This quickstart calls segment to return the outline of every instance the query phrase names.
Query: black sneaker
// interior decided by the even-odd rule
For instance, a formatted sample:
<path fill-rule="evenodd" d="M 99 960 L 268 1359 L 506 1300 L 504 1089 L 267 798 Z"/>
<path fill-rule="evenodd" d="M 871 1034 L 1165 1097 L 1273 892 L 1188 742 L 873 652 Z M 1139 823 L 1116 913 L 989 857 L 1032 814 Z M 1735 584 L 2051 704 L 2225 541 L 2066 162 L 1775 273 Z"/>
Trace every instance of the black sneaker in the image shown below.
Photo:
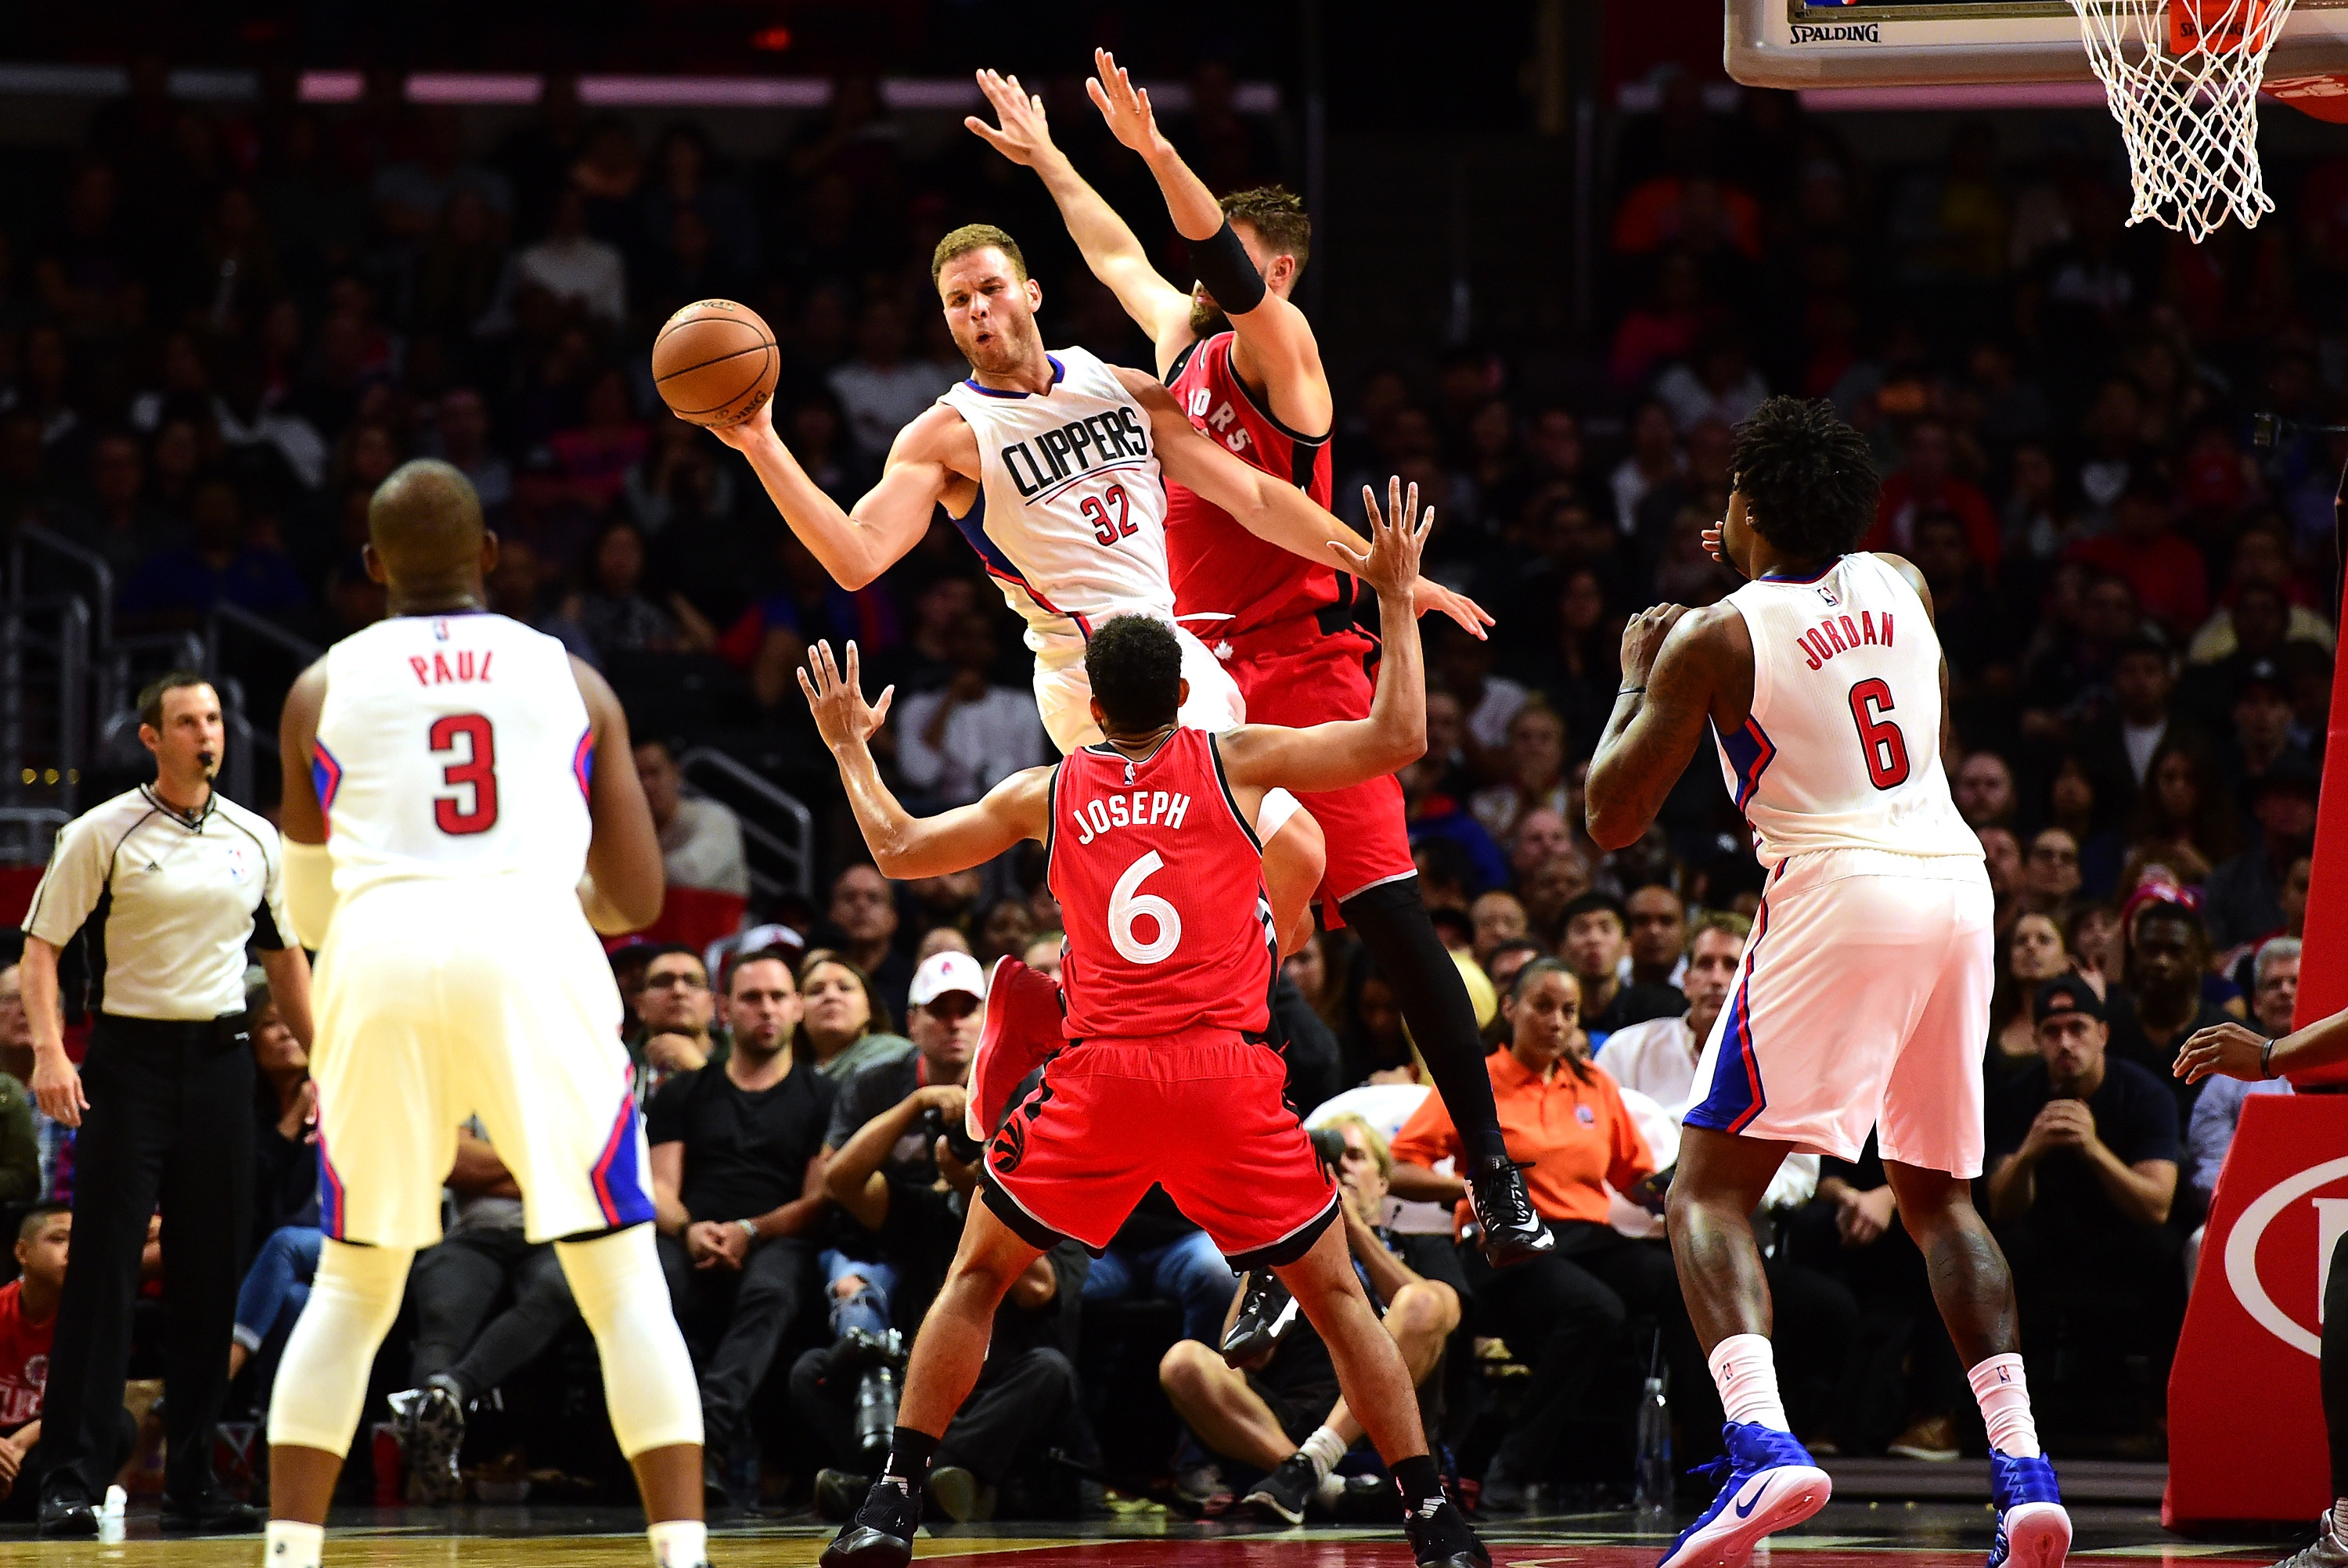
<path fill-rule="evenodd" d="M 1241 1506 L 1259 1513 L 1272 1515 L 1291 1525 L 1301 1524 L 1318 1489 L 1319 1479 L 1309 1458 L 1301 1452 L 1291 1455 L 1241 1498 Z"/>
<path fill-rule="evenodd" d="M 1236 1370 L 1273 1348 L 1297 1319 L 1299 1310 L 1290 1292 L 1270 1270 L 1257 1269 L 1247 1273 L 1241 1305 L 1220 1348 L 1226 1363 Z"/>
<path fill-rule="evenodd" d="M 908 1568 L 912 1557 L 912 1539 L 921 1523 L 921 1496 L 898 1478 L 883 1474 L 871 1485 L 860 1508 L 820 1555 L 819 1568 Z"/>
<path fill-rule="evenodd" d="M 819 1517 L 828 1522 L 843 1522 L 852 1518 L 871 1484 L 871 1477 L 832 1468 L 824 1468 L 818 1471 L 813 1481 L 812 1504 Z"/>
<path fill-rule="evenodd" d="M 1490 1568 L 1490 1555 L 1456 1505 L 1447 1497 L 1439 1494 L 1406 1509 L 1403 1524 L 1418 1568 Z"/>
<path fill-rule="evenodd" d="M 401 1423 L 407 1474 L 406 1497 L 410 1505 L 442 1506 L 459 1501 L 463 1486 L 459 1458 L 466 1428 L 466 1411 L 461 1389 L 445 1374 L 436 1374 L 421 1388 L 393 1394 L 387 1401 Z"/>
<path fill-rule="evenodd" d="M 1520 1173 L 1528 1167 L 1503 1156 L 1488 1156 L 1478 1162 L 1468 1177 L 1469 1199 L 1480 1234 L 1480 1245 L 1488 1262 L 1497 1268 L 1552 1251 L 1555 1240 L 1533 1205 Z"/>

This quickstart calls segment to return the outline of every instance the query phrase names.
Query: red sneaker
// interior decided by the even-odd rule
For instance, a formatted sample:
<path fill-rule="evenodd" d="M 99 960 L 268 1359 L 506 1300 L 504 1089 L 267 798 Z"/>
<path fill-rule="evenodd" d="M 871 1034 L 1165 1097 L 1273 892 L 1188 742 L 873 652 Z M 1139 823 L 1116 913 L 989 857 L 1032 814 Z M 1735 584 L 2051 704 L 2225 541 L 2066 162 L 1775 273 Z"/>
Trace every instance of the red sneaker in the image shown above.
<path fill-rule="evenodd" d="M 966 1132 L 980 1143 L 988 1140 L 1009 1110 L 1009 1098 L 1018 1083 L 1065 1043 L 1063 1033 L 1064 1007 L 1058 982 L 1011 956 L 999 958 L 990 972 L 984 1020 L 970 1070 Z"/>

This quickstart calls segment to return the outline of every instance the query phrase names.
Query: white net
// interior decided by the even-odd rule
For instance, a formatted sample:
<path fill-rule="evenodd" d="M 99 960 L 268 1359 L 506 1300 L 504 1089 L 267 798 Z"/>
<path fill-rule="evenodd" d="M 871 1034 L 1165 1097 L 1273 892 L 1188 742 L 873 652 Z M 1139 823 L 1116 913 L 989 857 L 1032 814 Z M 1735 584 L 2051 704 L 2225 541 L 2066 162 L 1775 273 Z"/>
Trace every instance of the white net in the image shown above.
<path fill-rule="evenodd" d="M 2257 146 L 2257 100 L 2268 56 L 2282 30 L 2292 0 L 2071 0 L 2082 22 L 2090 60 L 2125 139 L 2136 196 L 2128 222 L 2153 220 L 2200 242 L 2230 215 L 2250 228 L 2275 205 L 2264 190 Z"/>

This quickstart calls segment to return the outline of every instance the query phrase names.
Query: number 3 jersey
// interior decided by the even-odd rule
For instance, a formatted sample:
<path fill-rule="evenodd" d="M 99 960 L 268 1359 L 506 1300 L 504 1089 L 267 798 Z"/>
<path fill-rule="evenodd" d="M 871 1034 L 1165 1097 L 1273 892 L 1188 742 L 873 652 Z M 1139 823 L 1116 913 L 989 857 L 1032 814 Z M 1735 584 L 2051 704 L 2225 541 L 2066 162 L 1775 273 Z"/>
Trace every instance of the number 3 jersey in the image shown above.
<path fill-rule="evenodd" d="M 1755 832 L 1758 858 L 1772 868 L 1791 856 L 1824 849 L 1878 849 L 1910 856 L 1982 857 L 1981 843 L 1957 813 L 1941 758 L 1941 648 L 1919 595 L 1900 573 L 1871 554 L 1851 552 L 1812 577 L 1756 579 L 1728 596 L 1748 628 L 1754 652 L 1754 691 L 1749 720 L 1734 734 L 1715 734 L 1727 788 Z"/>
<path fill-rule="evenodd" d="M 325 819 L 337 894 L 345 902 L 366 886 L 399 879 L 523 876 L 568 895 L 582 874 L 591 829 L 586 794 L 592 761 L 589 717 L 566 651 L 559 641 L 499 614 L 480 613 L 389 618 L 340 641 L 325 655 L 326 686 L 314 751 L 314 780 Z"/>
<path fill-rule="evenodd" d="M 1107 743 L 1073 750 L 1055 769 L 1047 855 L 1049 886 L 1060 903 L 1067 940 L 1061 978 L 1066 1002 L 1066 1033 L 1069 1039 L 1149 1038 L 1204 1026 L 1257 1034 L 1267 1030 L 1276 946 L 1262 875 L 1261 847 L 1224 779 L 1216 742 L 1208 733 L 1185 726 L 1144 759 L 1131 760 Z"/>
<path fill-rule="evenodd" d="M 1140 612 L 1171 623 L 1175 610 L 1165 543 L 1166 496 L 1146 414 L 1109 367 L 1086 349 L 1069 347 L 1050 354 L 1054 382 L 1045 394 L 1001 391 L 965 379 L 942 396 L 973 429 L 981 458 L 982 497 L 957 524 L 1014 610 L 1026 620 L 1026 646 L 1048 659 L 1078 657 L 1094 627 L 1117 613 Z"/>

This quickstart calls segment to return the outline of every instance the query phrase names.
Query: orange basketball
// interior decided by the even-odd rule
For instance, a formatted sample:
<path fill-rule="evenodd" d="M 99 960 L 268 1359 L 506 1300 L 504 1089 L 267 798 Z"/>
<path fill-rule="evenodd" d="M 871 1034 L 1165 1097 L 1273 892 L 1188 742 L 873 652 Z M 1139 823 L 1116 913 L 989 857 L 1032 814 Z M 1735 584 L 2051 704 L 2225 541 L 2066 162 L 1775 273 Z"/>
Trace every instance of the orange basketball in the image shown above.
<path fill-rule="evenodd" d="M 779 373 L 779 354 L 768 325 L 750 308 L 726 299 L 701 301 L 680 309 L 664 323 L 655 340 L 651 359 L 655 384 L 671 410 L 685 421 L 706 426 L 728 426 L 751 415 L 772 397 Z"/>

